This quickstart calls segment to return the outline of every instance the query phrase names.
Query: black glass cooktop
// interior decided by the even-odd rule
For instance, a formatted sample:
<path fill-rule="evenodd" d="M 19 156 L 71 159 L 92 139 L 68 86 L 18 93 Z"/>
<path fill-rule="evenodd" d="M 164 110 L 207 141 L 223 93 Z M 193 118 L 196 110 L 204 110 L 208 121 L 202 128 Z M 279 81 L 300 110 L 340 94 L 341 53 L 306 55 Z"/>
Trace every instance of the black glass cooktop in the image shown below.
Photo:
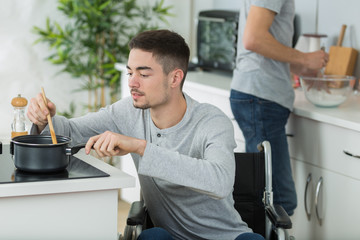
<path fill-rule="evenodd" d="M 2 144 L 2 154 L 0 154 L 0 184 L 9 183 L 29 182 L 40 181 L 67 180 L 72 179 L 91 178 L 102 177 L 106 177 L 111 176 L 76 157 L 72 156 L 70 158 L 68 167 L 64 170 L 59 172 L 49 173 L 32 173 L 26 172 L 16 169 L 13 161 L 13 157 L 10 153 L 9 144 Z"/>

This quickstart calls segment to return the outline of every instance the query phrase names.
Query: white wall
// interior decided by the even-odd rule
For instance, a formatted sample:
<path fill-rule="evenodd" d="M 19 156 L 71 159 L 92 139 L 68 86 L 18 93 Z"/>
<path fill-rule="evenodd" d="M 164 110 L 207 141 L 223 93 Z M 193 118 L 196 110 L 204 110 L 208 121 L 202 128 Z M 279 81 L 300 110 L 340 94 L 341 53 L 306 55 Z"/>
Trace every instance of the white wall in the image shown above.
<path fill-rule="evenodd" d="M 63 18 L 56 9 L 57 1 L 31 0 L 22 1 L 18 0 L 6 1 L 8 0 L 0 0 L 0 106 L 0 138 L 10 138 L 11 126 L 13 115 L 13 109 L 11 105 L 11 99 L 19 94 L 29 99 L 37 94 L 43 86 L 48 97 L 54 101 L 60 111 L 67 110 L 71 100 L 86 101 L 86 97 L 81 94 L 69 94 L 73 89 L 78 87 L 79 79 L 71 79 L 67 74 L 55 75 L 61 68 L 55 66 L 44 60 L 50 54 L 45 44 L 32 45 L 38 36 L 30 32 L 34 25 L 44 27 L 46 18 L 48 16 L 61 22 Z"/>
<path fill-rule="evenodd" d="M 346 24 L 347 28 L 344 39 L 343 44 L 344 47 L 350 47 L 354 48 L 358 51 L 360 51 L 360 15 L 359 17 L 360 1 L 358 0 L 319 0 L 319 32 L 324 33 L 328 35 L 328 48 L 332 45 L 336 45 L 337 40 L 342 24 Z M 358 54 L 358 57 L 354 75 L 358 78 L 360 77 L 360 54 Z M 304 2 L 312 0 L 297 0 L 298 5 L 303 4 L 307 4 Z"/>

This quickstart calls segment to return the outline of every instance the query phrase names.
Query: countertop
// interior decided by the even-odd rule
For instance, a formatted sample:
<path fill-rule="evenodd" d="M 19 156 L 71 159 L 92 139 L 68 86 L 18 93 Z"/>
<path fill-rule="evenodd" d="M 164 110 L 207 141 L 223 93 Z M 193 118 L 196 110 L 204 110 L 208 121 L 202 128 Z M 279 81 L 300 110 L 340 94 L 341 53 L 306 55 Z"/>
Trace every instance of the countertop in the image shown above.
<path fill-rule="evenodd" d="M 306 99 L 304 93 L 300 88 L 295 91 L 295 98 L 294 109 L 293 114 L 300 116 L 334 125 L 341 127 L 350 129 L 360 131 L 360 95 L 354 93 L 346 102 L 337 107 L 333 108 L 325 108 L 317 107 L 312 104 Z"/>
<path fill-rule="evenodd" d="M 360 94 L 355 94 L 348 99 L 345 103 L 335 108 L 325 108 L 317 107 L 307 101 L 302 90 L 297 88 L 295 91 L 295 98 L 293 114 L 314 120 L 353 130 L 360 131 Z M 231 80 L 231 74 L 219 72 L 212 72 L 192 71 L 188 73 L 186 81 L 190 84 L 202 85 L 207 88 L 220 92 L 229 96 Z"/>
<path fill-rule="evenodd" d="M 67 180 L 46 181 L 32 182 L 18 183 L 0 184 L 0 197 L 28 196 L 33 195 L 51 194 L 62 193 L 78 192 L 89 191 L 94 191 L 135 187 L 135 178 L 112 166 L 90 155 L 86 155 L 83 149 L 74 155 L 89 164 L 109 174 L 109 177 L 94 178 L 90 178 Z M 4 144 L 8 144 L 9 140 L 3 139 L 0 141 Z"/>

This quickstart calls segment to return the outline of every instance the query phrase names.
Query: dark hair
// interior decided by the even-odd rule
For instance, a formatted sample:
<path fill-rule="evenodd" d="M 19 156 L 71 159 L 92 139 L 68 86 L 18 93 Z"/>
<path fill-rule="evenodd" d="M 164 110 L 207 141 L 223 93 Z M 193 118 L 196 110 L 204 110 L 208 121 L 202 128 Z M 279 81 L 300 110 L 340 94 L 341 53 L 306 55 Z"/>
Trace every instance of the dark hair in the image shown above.
<path fill-rule="evenodd" d="M 140 33 L 132 39 L 129 43 L 129 49 L 140 49 L 145 51 L 152 52 L 153 56 L 162 67 L 165 74 L 169 74 L 169 73 L 179 67 L 184 73 L 184 77 L 181 84 L 181 88 L 182 88 L 187 72 L 190 52 L 189 48 L 185 41 L 183 37 L 176 33 L 168 30 L 151 30 Z"/>

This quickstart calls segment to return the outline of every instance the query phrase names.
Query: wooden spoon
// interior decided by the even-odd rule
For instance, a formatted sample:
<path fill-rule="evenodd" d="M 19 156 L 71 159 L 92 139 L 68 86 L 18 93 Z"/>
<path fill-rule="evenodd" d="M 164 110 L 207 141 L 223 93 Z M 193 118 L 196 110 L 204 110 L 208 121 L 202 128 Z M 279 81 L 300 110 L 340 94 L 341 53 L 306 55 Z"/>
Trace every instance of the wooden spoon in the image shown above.
<path fill-rule="evenodd" d="M 50 132 L 52 140 L 53 145 L 54 144 L 57 144 L 57 141 L 54 129 L 52 122 L 52 121 L 50 114 L 50 110 L 49 113 L 47 116 Z M 46 105 L 47 106 L 48 104 L 43 87 L 41 87 L 42 93 L 43 98 Z"/>

